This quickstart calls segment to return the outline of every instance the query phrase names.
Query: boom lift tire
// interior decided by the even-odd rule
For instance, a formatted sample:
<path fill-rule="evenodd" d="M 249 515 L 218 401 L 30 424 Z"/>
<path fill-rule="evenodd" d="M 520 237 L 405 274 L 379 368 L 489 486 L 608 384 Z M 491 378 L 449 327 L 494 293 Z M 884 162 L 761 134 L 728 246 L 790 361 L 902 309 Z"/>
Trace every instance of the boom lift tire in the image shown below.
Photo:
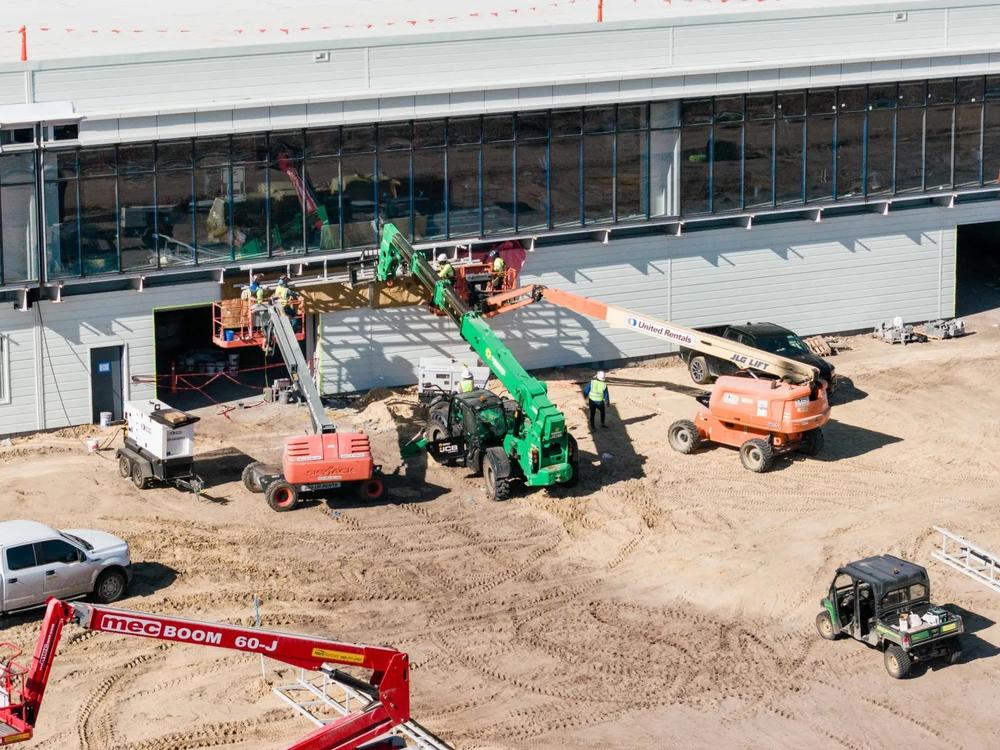
<path fill-rule="evenodd" d="M 510 498 L 510 483 L 509 479 L 510 469 L 509 461 L 502 448 L 496 447 L 489 447 L 486 452 L 483 462 L 483 474 L 485 479 L 488 498 L 493 501 L 504 501 Z"/>
<path fill-rule="evenodd" d="M 243 470 L 241 477 L 243 483 L 247 490 L 253 493 L 260 493 L 264 490 L 254 478 L 254 470 L 260 463 L 255 462 L 247 465 Z"/>
<path fill-rule="evenodd" d="M 911 659 L 908 653 L 898 646 L 894 644 L 890 644 L 886 649 L 884 655 L 885 667 L 890 676 L 896 679 L 903 679 L 908 675 L 911 667 Z"/>
<path fill-rule="evenodd" d="M 265 493 L 265 498 L 270 508 L 277 512 L 285 512 L 291 510 L 295 505 L 298 499 L 298 492 L 296 487 L 288 482 L 283 480 L 278 480 L 269 484 Z"/>
<path fill-rule="evenodd" d="M 801 454 L 809 456 L 814 456 L 818 454 L 822 451 L 825 442 L 823 433 L 821 428 L 816 428 L 803 434 L 801 444 L 797 450 Z"/>
<path fill-rule="evenodd" d="M 149 480 L 144 477 L 141 464 L 137 461 L 133 461 L 131 468 L 131 478 L 133 483 L 138 489 L 143 490 L 149 488 Z M 122 470 L 120 466 L 118 470 Z"/>
<path fill-rule="evenodd" d="M 703 356 L 695 356 L 690 359 L 688 365 L 689 373 L 692 379 L 696 384 L 701 385 L 711 384 L 716 379 L 711 375 L 707 359 Z"/>
<path fill-rule="evenodd" d="M 690 454 L 697 450 L 701 441 L 700 433 L 694 423 L 689 420 L 678 420 L 671 424 L 668 430 L 668 441 L 671 447 L 676 451 L 682 454 Z"/>
<path fill-rule="evenodd" d="M 116 601 L 122 598 L 125 593 L 127 586 L 127 581 L 125 576 L 120 570 L 110 569 L 103 572 L 97 579 L 93 594 L 94 599 L 103 604 L 108 604 Z"/>
<path fill-rule="evenodd" d="M 120 476 L 125 479 L 130 478 L 132 471 L 131 461 L 126 455 L 121 455 L 118 460 L 118 468 Z"/>
<path fill-rule="evenodd" d="M 817 630 L 820 636 L 827 640 L 835 640 L 840 636 L 835 630 L 829 612 L 824 610 L 817 615 L 815 622 Z"/>
<path fill-rule="evenodd" d="M 772 466 L 774 458 L 773 450 L 770 444 L 766 440 L 760 439 L 752 439 L 743 443 L 740 449 L 740 456 L 741 462 L 746 469 L 757 473 L 764 473 Z"/>

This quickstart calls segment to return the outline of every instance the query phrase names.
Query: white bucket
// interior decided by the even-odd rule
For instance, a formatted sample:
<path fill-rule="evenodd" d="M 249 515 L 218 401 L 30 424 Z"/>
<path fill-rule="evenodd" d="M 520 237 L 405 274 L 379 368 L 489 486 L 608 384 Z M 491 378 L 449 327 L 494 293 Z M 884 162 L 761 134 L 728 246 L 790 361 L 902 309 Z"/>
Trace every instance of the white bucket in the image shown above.
<path fill-rule="evenodd" d="M 99 415 L 99 422 L 101 427 L 109 427 L 111 423 L 113 416 L 111 412 L 102 411 Z"/>
<path fill-rule="evenodd" d="M 95 438 L 88 438 L 85 442 L 89 453 L 96 453 L 99 445 L 99 440 Z"/>

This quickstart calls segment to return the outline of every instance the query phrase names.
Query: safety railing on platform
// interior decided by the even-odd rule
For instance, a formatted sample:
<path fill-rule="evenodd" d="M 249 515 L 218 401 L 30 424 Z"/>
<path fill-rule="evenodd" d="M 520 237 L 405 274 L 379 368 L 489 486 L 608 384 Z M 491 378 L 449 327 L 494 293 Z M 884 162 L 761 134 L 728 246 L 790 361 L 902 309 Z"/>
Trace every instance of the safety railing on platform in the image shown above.
<path fill-rule="evenodd" d="M 1000 555 L 988 551 L 970 542 L 966 539 L 943 528 L 935 526 L 934 530 L 941 534 L 941 548 L 932 552 L 932 557 L 999 593 L 1000 593 Z"/>

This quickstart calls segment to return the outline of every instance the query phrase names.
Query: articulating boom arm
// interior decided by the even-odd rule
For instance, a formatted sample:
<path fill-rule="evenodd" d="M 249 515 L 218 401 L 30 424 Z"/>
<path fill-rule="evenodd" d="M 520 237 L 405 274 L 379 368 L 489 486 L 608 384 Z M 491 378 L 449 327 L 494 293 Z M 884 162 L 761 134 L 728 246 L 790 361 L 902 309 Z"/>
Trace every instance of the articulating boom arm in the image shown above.
<path fill-rule="evenodd" d="M 409 720 L 409 671 L 407 655 L 392 648 L 334 642 L 323 639 L 223 624 L 204 622 L 50 599 L 31 665 L 25 673 L 21 700 L 0 709 L 0 745 L 30 739 L 38 714 L 64 624 L 71 621 L 89 630 L 222 648 L 256 654 L 306 669 L 332 671 L 365 691 L 373 700 L 365 708 L 330 722 L 290 746 L 288 750 L 351 750 L 382 735 L 397 725 Z M 332 663 L 371 670 L 372 674 L 368 684 L 328 668 Z"/>

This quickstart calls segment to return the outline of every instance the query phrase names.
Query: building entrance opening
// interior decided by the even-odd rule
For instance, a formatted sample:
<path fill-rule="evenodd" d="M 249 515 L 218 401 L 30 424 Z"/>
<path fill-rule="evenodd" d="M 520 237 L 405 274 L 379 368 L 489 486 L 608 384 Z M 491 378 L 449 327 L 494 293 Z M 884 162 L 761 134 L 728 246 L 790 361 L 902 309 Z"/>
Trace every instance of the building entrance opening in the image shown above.
<path fill-rule="evenodd" d="M 100 422 L 102 413 L 109 413 L 113 422 L 122 419 L 124 399 L 122 373 L 123 346 L 118 345 L 90 349 L 90 368 L 91 388 L 92 422 L 96 424 Z"/>
<path fill-rule="evenodd" d="M 1000 221 L 957 226 L 956 279 L 956 316 L 969 315 L 1000 307 Z"/>
<path fill-rule="evenodd" d="M 287 374 L 280 352 L 274 351 L 268 355 L 257 346 L 223 349 L 213 343 L 213 321 L 211 304 L 156 310 L 154 316 L 156 353 L 157 397 L 177 408 L 188 409 L 206 406 L 212 403 L 243 400 L 259 400 L 263 389 Z"/>

